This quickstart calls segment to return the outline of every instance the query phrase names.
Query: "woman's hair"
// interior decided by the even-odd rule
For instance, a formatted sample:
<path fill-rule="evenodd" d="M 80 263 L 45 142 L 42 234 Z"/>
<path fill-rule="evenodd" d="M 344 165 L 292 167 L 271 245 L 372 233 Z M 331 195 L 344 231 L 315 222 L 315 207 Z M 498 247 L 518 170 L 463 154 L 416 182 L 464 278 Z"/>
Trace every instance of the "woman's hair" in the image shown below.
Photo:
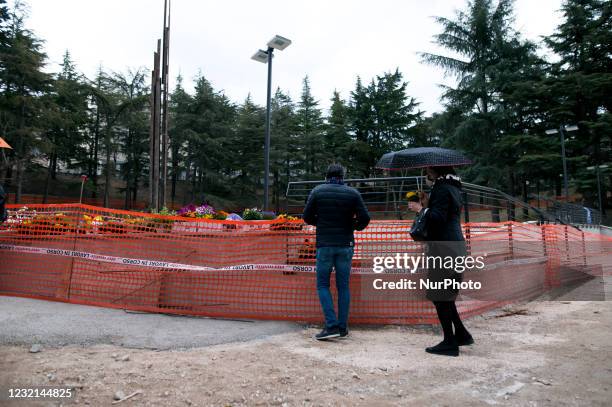
<path fill-rule="evenodd" d="M 443 177 L 449 174 L 456 175 L 456 173 L 453 167 L 451 166 L 438 166 L 434 167 L 430 167 L 437 175 L 437 177 Z"/>

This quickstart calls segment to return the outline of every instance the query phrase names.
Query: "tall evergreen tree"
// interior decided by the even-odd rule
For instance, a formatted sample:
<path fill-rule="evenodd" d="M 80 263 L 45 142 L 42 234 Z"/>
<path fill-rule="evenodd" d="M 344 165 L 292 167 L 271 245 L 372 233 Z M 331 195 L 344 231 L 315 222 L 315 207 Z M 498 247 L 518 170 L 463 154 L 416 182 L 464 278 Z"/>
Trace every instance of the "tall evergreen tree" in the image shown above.
<path fill-rule="evenodd" d="M 348 146 L 351 140 L 350 135 L 350 120 L 348 107 L 344 100 L 341 99 L 338 91 L 334 90 L 331 102 L 330 112 L 327 119 L 325 135 L 325 150 L 329 152 L 333 161 L 340 162 L 348 168 L 352 167 L 349 161 Z"/>
<path fill-rule="evenodd" d="M 272 202 L 275 207 L 276 212 L 281 212 L 281 197 L 286 190 L 288 182 L 292 179 L 295 169 L 297 163 L 297 159 L 294 148 L 298 143 L 298 137 L 296 131 L 296 123 L 295 106 L 289 95 L 284 93 L 279 87 L 275 93 L 271 103 L 271 138 L 270 165 L 271 175 L 273 180 L 272 185 Z"/>
<path fill-rule="evenodd" d="M 550 66 L 550 75 L 544 82 L 544 90 L 549 97 L 551 128 L 566 124 L 576 124 L 579 128 L 575 138 L 569 138 L 566 147 L 568 157 L 573 158 L 576 165 L 570 165 L 570 174 L 577 184 L 578 189 L 587 197 L 588 202 L 593 204 L 597 202 L 595 176 L 584 168 L 589 165 L 599 165 L 612 162 L 612 60 L 612 6 L 609 1 L 597 0 L 565 0 L 562 7 L 563 21 L 552 35 L 544 39 L 546 44 L 560 59 Z M 612 170 L 604 178 L 602 197 L 606 197 L 612 185 Z"/>
<path fill-rule="evenodd" d="M 11 163 L 6 172 L 6 178 L 10 178 L 15 171 L 16 195 L 15 202 L 21 201 L 22 187 L 26 168 L 39 153 L 40 140 L 38 134 L 40 119 L 45 108 L 42 96 L 48 91 L 51 80 L 50 75 L 43 71 L 46 61 L 46 55 L 42 50 L 42 42 L 29 30 L 24 25 L 26 10 L 22 2 L 16 1 L 12 9 L 0 8 L 4 20 L 2 26 L 2 40 L 3 44 L 0 51 L 0 128 L 9 143 L 16 147 L 9 154 Z"/>
<path fill-rule="evenodd" d="M 301 96 L 296 113 L 296 130 L 300 138 L 299 151 L 301 163 L 301 173 L 305 179 L 320 179 L 329 157 L 324 148 L 324 121 L 321 110 L 318 106 L 319 102 L 315 100 L 311 92 L 309 78 L 306 76 L 303 80 L 303 86 Z"/>
<path fill-rule="evenodd" d="M 356 88 L 351 94 L 349 115 L 351 122 L 353 141 L 348 145 L 347 149 L 353 169 L 361 176 L 368 177 L 373 173 L 375 163 L 385 153 L 405 148 L 410 145 L 411 129 L 422 116 L 422 112 L 415 112 L 418 103 L 406 93 L 407 82 L 403 82 L 403 76 L 397 68 L 394 72 L 388 72 L 373 79 L 367 87 L 363 86 L 360 78 L 357 79 Z"/>
<path fill-rule="evenodd" d="M 183 79 L 180 74 L 176 80 L 176 86 L 170 98 L 170 112 L 169 131 L 171 158 L 170 162 L 171 164 L 171 202 L 175 203 L 177 192 L 177 184 L 181 173 L 186 170 L 184 163 L 187 145 L 187 141 L 189 137 L 191 116 L 190 110 L 193 102 L 192 98 L 183 87 Z"/>
<path fill-rule="evenodd" d="M 263 108 L 254 104 L 249 95 L 238 110 L 236 124 L 236 140 L 232 149 L 227 152 L 233 156 L 233 162 L 236 175 L 234 180 L 242 200 L 247 200 L 251 203 L 256 202 L 256 195 L 261 190 L 263 177 L 264 149 L 264 116 L 265 112 Z M 247 198 L 247 194 L 251 196 L 251 200 Z"/>
<path fill-rule="evenodd" d="M 117 144 L 115 159 L 115 167 L 120 163 L 120 173 L 125 181 L 124 194 L 124 207 L 130 210 L 133 202 L 137 201 L 140 182 L 143 177 L 146 166 L 146 154 L 149 148 L 149 90 L 146 84 L 144 70 L 140 69 L 135 71 L 129 70 L 125 73 L 115 73 L 108 79 L 119 104 L 113 133 Z M 116 157 L 120 155 L 122 159 L 117 163 Z"/>
<path fill-rule="evenodd" d="M 443 144 L 465 150 L 475 161 L 475 165 L 468 167 L 464 173 L 472 181 L 513 191 L 516 179 L 514 166 L 517 150 L 509 156 L 502 155 L 496 146 L 503 139 L 514 134 L 521 134 L 533 124 L 534 117 L 529 118 L 521 109 L 521 101 L 510 102 L 515 82 L 539 78 L 541 62 L 535 55 L 534 45 L 521 39 L 518 33 L 512 28 L 513 16 L 513 0 L 474 0 L 468 2 L 465 11 L 458 11 L 454 19 L 436 16 L 436 21 L 442 26 L 443 32 L 435 37 L 436 43 L 459 56 L 451 56 L 426 53 L 422 54 L 424 61 L 443 68 L 447 74 L 455 75 L 457 82 L 456 87 L 447 87 L 443 95 L 448 110 L 461 112 L 462 116 L 455 129 L 443 140 Z"/>
<path fill-rule="evenodd" d="M 87 166 L 86 137 L 85 127 L 88 119 L 88 101 L 89 91 L 70 56 L 67 50 L 60 66 L 61 70 L 55 77 L 52 90 L 47 96 L 47 113 L 46 118 L 47 126 L 42 132 L 46 141 L 44 150 L 47 154 L 49 162 L 47 170 L 47 179 L 45 183 L 43 202 L 46 202 L 51 180 L 56 178 L 59 163 L 63 162 L 67 168 L 82 168 Z"/>

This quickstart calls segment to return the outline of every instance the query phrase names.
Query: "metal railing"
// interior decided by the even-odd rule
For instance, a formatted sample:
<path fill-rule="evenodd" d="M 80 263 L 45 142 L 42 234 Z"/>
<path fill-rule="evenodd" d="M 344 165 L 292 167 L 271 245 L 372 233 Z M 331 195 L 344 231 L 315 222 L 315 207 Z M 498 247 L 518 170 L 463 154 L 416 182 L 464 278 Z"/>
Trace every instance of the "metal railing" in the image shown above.
<path fill-rule="evenodd" d="M 567 208 L 563 206 L 547 205 L 548 209 L 538 208 L 525 201 L 507 194 L 496 189 L 469 183 L 463 183 L 463 221 L 487 221 L 498 222 L 507 220 L 540 223 L 583 224 L 587 223 L 587 209 L 591 211 L 591 224 L 598 224 L 602 221 L 599 211 L 593 209 L 571 204 L 571 210 L 554 208 Z M 360 192 L 372 217 L 380 219 L 400 219 L 413 217 L 413 213 L 408 211 L 408 202 L 405 197 L 407 192 L 422 189 L 427 190 L 424 176 L 346 179 L 345 184 L 355 188 Z M 300 215 L 310 192 L 314 187 L 325 182 L 323 179 L 315 181 L 295 181 L 288 184 L 286 195 L 287 199 L 287 213 L 294 215 Z"/>

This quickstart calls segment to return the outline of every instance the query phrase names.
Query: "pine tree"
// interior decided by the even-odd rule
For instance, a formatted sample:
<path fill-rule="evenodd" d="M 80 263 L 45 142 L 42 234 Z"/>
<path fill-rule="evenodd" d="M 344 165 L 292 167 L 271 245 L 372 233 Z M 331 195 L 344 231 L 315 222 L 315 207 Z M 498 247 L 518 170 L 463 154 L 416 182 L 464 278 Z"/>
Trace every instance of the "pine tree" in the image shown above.
<path fill-rule="evenodd" d="M 115 73 L 108 78 L 112 91 L 116 96 L 117 107 L 113 131 L 113 135 L 116 145 L 116 155 L 121 158 L 120 162 L 115 157 L 115 167 L 120 164 L 120 172 L 125 182 L 125 188 L 120 188 L 124 193 L 124 208 L 130 209 L 133 202 L 137 201 L 140 181 L 144 174 L 147 163 L 146 154 L 149 148 L 149 91 L 146 81 L 144 70 L 140 69 L 135 71 L 129 70 L 125 73 Z"/>
<path fill-rule="evenodd" d="M 378 160 L 383 154 L 405 148 L 410 145 L 411 129 L 421 117 L 423 113 L 414 111 L 418 105 L 415 100 L 407 95 L 406 91 L 407 83 L 403 81 L 403 76 L 397 69 L 393 72 L 388 72 L 373 79 L 367 87 L 362 86 L 361 78 L 357 78 L 356 88 L 351 94 L 351 100 L 349 104 L 349 115 L 352 133 L 352 141 L 348 143 L 346 149 L 352 169 L 364 178 L 371 175 Z"/>
<path fill-rule="evenodd" d="M 252 204 L 256 199 L 256 195 L 262 186 L 264 157 L 264 109 L 253 103 L 249 94 L 238 110 L 236 124 L 236 141 L 229 152 L 232 154 L 234 171 L 236 175 L 234 178 L 239 193 L 243 200 L 247 200 Z"/>
<path fill-rule="evenodd" d="M 325 150 L 329 152 L 333 161 L 343 164 L 347 169 L 351 167 L 348 151 L 348 146 L 351 140 L 350 135 L 350 124 L 349 111 L 345 101 L 340 98 L 340 95 L 335 89 L 331 101 L 330 113 L 327 119 L 325 135 Z"/>
<path fill-rule="evenodd" d="M 297 158 L 295 153 L 294 146 L 298 144 L 298 136 L 296 132 L 296 123 L 295 106 L 289 95 L 284 93 L 279 87 L 275 93 L 271 103 L 271 135 L 270 168 L 272 179 L 272 202 L 275 207 L 276 212 L 281 212 L 281 195 L 284 195 L 288 183 L 292 178 L 296 171 Z"/>
<path fill-rule="evenodd" d="M 309 80 L 307 76 L 303 79 L 303 87 L 301 96 L 296 113 L 296 128 L 299 139 L 298 152 L 301 163 L 301 175 L 306 179 L 320 179 L 323 174 L 323 169 L 327 164 L 329 160 L 329 156 L 324 148 L 324 122 L 320 108 L 318 106 L 319 102 L 314 99 L 311 92 Z"/>
<path fill-rule="evenodd" d="M 61 71 L 56 75 L 51 92 L 46 95 L 46 128 L 43 132 L 45 141 L 43 149 L 47 154 L 49 162 L 43 200 L 46 204 L 51 179 L 56 179 L 59 163 L 63 162 L 67 168 L 82 168 L 87 166 L 86 137 L 85 127 L 88 119 L 88 103 L 89 89 L 85 84 L 82 77 L 77 71 L 68 51 L 66 51 L 61 66 Z"/>
<path fill-rule="evenodd" d="M 542 62 L 535 56 L 535 45 L 520 39 L 519 34 L 512 28 L 513 16 L 513 0 L 474 0 L 468 2 L 465 11 L 458 11 L 454 19 L 436 17 L 436 21 L 442 26 L 443 32 L 435 37 L 437 43 L 459 57 L 426 53 L 422 54 L 424 61 L 443 68 L 447 74 L 454 75 L 458 81 L 456 87 L 447 87 L 443 95 L 448 110 L 460 112 L 461 119 L 443 141 L 443 145 L 465 150 L 476 163 L 464 170 L 464 175 L 471 181 L 514 191 L 516 176 L 513 165 L 517 158 L 518 150 L 509 156 L 496 149 L 497 144 L 503 151 L 505 143 L 504 139 L 510 135 L 522 134 L 542 118 L 522 109 L 524 98 L 517 100 L 514 90 L 517 82 L 540 79 Z"/>
<path fill-rule="evenodd" d="M 171 158 L 171 201 L 174 205 L 176 199 L 178 178 L 182 171 L 187 171 L 184 162 L 187 149 L 187 142 L 190 129 L 190 125 L 191 115 L 190 111 L 193 100 L 183 87 L 183 80 L 180 74 L 176 80 L 176 86 L 170 98 L 170 110 L 169 131 Z"/>
<path fill-rule="evenodd" d="M 568 124 L 577 124 L 579 129 L 573 139 L 569 137 L 566 147 L 567 156 L 574 159 L 579 165 L 570 165 L 569 170 L 571 176 L 576 180 L 577 186 L 591 204 L 597 203 L 595 178 L 593 173 L 584 169 L 589 165 L 599 165 L 612 162 L 611 146 L 612 121 L 612 7 L 608 1 L 598 0 L 565 0 L 562 9 L 564 20 L 557 28 L 556 32 L 545 39 L 546 44 L 560 59 L 550 66 L 551 75 L 543 84 L 544 89 L 550 96 L 549 100 L 551 113 L 550 120 L 552 127 Z M 602 196 L 606 197 L 612 185 L 612 171 L 608 171 L 608 176 L 604 176 Z"/>
<path fill-rule="evenodd" d="M 43 71 L 46 61 L 46 55 L 42 50 L 41 41 L 29 30 L 24 25 L 24 20 L 26 13 L 23 3 L 16 1 L 12 9 L 0 8 L 3 20 L 2 29 L 2 44 L 0 58 L 0 129 L 7 140 L 15 148 L 9 154 L 11 163 L 7 170 L 7 179 L 15 170 L 16 192 L 15 201 L 20 202 L 25 170 L 34 157 L 38 155 L 40 142 L 38 135 L 38 130 L 45 107 L 42 97 L 49 88 L 51 80 L 50 76 Z"/>

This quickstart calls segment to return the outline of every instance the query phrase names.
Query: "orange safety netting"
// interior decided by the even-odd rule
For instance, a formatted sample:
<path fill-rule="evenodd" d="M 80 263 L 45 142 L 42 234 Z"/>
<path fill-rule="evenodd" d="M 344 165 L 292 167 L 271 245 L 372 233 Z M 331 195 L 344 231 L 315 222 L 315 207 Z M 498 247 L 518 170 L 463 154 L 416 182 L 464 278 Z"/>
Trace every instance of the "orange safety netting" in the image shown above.
<path fill-rule="evenodd" d="M 0 227 L 0 294 L 144 311 L 198 315 L 214 317 L 270 319 L 316 322 L 323 320 L 315 285 L 315 229 L 299 220 L 241 221 L 194 219 L 115 210 L 76 204 L 31 205 L 25 210 L 11 204 L 11 220 Z M 602 275 L 612 273 L 610 251 L 612 239 L 580 231 L 564 225 L 543 225 L 506 222 L 502 223 L 467 223 L 463 229 L 472 256 L 485 253 L 493 271 L 480 276 L 484 290 L 477 294 L 464 291 L 458 305 L 463 315 L 474 315 L 515 300 L 532 298 L 556 287 L 583 278 L 584 274 Z M 367 289 L 379 274 L 372 273 L 373 259 L 378 256 L 392 256 L 398 253 L 420 253 L 423 249 L 420 243 L 412 241 L 408 233 L 411 221 L 372 221 L 366 230 L 357 232 L 351 282 L 351 306 L 350 321 L 354 323 L 433 323 L 437 321 L 434 308 L 419 291 L 401 296 L 371 296 Z"/>

